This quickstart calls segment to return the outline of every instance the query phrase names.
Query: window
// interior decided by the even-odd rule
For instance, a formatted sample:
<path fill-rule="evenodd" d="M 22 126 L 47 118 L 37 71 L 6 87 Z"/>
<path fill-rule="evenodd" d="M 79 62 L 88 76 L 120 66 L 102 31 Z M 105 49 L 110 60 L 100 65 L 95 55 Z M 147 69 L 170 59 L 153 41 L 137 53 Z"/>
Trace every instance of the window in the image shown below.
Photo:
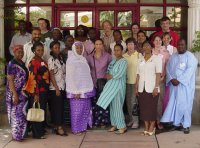
<path fill-rule="evenodd" d="M 100 22 L 99 20 L 100 23 L 99 25 L 101 29 L 102 26 L 102 24 L 105 20 L 109 20 L 113 25 L 114 27 L 114 11 L 100 11 L 100 20 L 99 18 Z"/>
<path fill-rule="evenodd" d="M 98 3 L 115 3 L 115 0 L 97 0 Z"/>
<path fill-rule="evenodd" d="M 163 0 L 140 0 L 141 3 L 145 3 L 154 4 L 162 4 L 163 2 Z"/>
<path fill-rule="evenodd" d="M 78 25 L 82 24 L 83 25 L 87 26 L 88 27 L 92 27 L 93 26 L 92 21 L 92 11 L 79 11 L 78 14 Z"/>
<path fill-rule="evenodd" d="M 73 3 L 73 0 L 55 0 L 55 3 Z"/>
<path fill-rule="evenodd" d="M 51 3 L 53 1 L 51 0 L 30 0 L 31 5 L 32 4 L 43 3 Z"/>
<path fill-rule="evenodd" d="M 9 4 L 25 4 L 26 2 L 26 0 L 6 0 L 6 2 L 4 3 Z"/>
<path fill-rule="evenodd" d="M 122 12 L 118 12 L 117 17 L 117 23 L 118 21 L 117 26 L 120 27 L 130 27 L 132 23 L 132 11 L 126 11 Z"/>
<path fill-rule="evenodd" d="M 119 0 L 119 3 L 137 3 L 137 0 Z"/>
<path fill-rule="evenodd" d="M 187 0 L 166 0 L 168 4 L 169 3 L 178 3 L 187 4 Z"/>
<path fill-rule="evenodd" d="M 76 3 L 94 3 L 94 0 L 76 0 Z"/>
<path fill-rule="evenodd" d="M 60 22 L 60 26 L 63 27 L 75 27 L 75 12 L 73 11 L 62 11 L 61 14 L 60 19 L 61 17 Z"/>

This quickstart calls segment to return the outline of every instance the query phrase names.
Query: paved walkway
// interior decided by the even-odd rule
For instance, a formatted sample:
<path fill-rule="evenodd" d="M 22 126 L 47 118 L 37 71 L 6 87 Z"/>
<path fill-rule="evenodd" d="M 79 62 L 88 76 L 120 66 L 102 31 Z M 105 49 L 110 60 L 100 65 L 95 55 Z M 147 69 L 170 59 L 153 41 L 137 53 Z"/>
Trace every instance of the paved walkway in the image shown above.
<path fill-rule="evenodd" d="M 189 135 L 186 135 L 179 131 L 174 131 L 169 133 L 165 133 L 154 136 L 141 136 L 142 129 L 136 130 L 128 130 L 127 134 L 121 135 L 117 135 L 113 133 L 109 133 L 104 130 L 90 130 L 86 133 L 80 136 L 77 136 L 70 134 L 66 137 L 63 137 L 52 134 L 48 134 L 46 139 L 41 140 L 29 138 L 22 142 L 11 141 L 10 130 L 6 129 L 0 129 L 0 148 L 200 148 L 200 126 L 193 126 Z"/>

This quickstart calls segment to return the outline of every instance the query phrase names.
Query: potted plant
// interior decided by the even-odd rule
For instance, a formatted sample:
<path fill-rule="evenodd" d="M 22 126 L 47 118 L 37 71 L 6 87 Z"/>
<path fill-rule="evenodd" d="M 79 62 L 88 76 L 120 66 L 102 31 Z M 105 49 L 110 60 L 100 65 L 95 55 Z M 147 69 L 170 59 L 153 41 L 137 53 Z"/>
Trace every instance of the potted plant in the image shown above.
<path fill-rule="evenodd" d="M 4 82 L 5 79 L 5 75 L 6 77 L 5 72 L 5 66 L 6 62 L 5 58 L 1 58 L 0 56 L 0 88 L 2 88 L 2 85 L 3 87 L 5 80 Z"/>

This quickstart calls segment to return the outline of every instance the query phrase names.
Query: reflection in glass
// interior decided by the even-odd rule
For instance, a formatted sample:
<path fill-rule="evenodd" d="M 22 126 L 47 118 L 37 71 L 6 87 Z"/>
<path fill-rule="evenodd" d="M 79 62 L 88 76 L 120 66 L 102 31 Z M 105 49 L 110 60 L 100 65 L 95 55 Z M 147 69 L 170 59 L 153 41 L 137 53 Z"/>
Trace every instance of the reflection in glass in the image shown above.
<path fill-rule="evenodd" d="M 117 16 L 118 22 L 118 27 L 130 27 L 132 23 L 132 11 L 126 11 L 122 12 L 118 12 Z"/>
<path fill-rule="evenodd" d="M 109 20 L 113 25 L 114 27 L 114 11 L 100 11 L 100 27 L 102 27 L 102 22 L 106 20 Z"/>
<path fill-rule="evenodd" d="M 168 4 L 169 3 L 176 3 L 187 4 L 187 0 L 166 0 Z"/>
<path fill-rule="evenodd" d="M 163 3 L 163 0 L 140 0 L 140 3 L 147 3 L 154 4 L 157 3 L 155 4 L 159 3 Z"/>
<path fill-rule="evenodd" d="M 175 7 L 167 7 L 167 15 L 171 20 L 171 27 L 186 27 L 187 25 L 187 8 Z"/>
<path fill-rule="evenodd" d="M 75 15 L 74 11 L 61 11 L 60 22 L 60 26 L 63 27 L 75 27 Z"/>
<path fill-rule="evenodd" d="M 52 0 L 30 0 L 30 3 L 35 3 L 33 4 L 42 3 L 52 3 Z"/>
<path fill-rule="evenodd" d="M 26 0 L 5 0 L 5 4 L 25 4 L 26 2 Z"/>
<path fill-rule="evenodd" d="M 97 3 L 115 3 L 115 0 L 97 0 Z"/>
<path fill-rule="evenodd" d="M 34 27 L 38 26 L 37 20 L 40 18 L 44 18 L 49 20 L 51 24 L 52 12 L 51 7 L 47 7 L 33 6 L 34 7 L 30 7 L 30 20 L 32 23 Z"/>
<path fill-rule="evenodd" d="M 55 0 L 55 3 L 73 3 L 73 0 Z"/>
<path fill-rule="evenodd" d="M 137 3 L 137 0 L 119 0 L 119 3 Z"/>
<path fill-rule="evenodd" d="M 76 3 L 94 3 L 94 0 L 76 0 Z"/>
<path fill-rule="evenodd" d="M 155 27 L 155 21 L 163 17 L 163 7 L 147 7 L 143 6 L 141 7 L 140 8 L 140 23 L 141 27 Z"/>
<path fill-rule="evenodd" d="M 92 27 L 92 11 L 79 11 L 78 14 L 78 25 L 82 24 L 83 25 L 84 25 L 88 27 Z"/>

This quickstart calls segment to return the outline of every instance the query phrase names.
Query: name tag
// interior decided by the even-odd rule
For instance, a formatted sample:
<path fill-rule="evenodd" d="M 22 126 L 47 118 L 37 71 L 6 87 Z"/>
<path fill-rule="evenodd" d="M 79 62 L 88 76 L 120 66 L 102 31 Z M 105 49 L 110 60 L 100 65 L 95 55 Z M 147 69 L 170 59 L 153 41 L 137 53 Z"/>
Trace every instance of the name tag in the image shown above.
<path fill-rule="evenodd" d="M 187 65 L 184 63 L 180 63 L 179 67 L 182 69 Z"/>

